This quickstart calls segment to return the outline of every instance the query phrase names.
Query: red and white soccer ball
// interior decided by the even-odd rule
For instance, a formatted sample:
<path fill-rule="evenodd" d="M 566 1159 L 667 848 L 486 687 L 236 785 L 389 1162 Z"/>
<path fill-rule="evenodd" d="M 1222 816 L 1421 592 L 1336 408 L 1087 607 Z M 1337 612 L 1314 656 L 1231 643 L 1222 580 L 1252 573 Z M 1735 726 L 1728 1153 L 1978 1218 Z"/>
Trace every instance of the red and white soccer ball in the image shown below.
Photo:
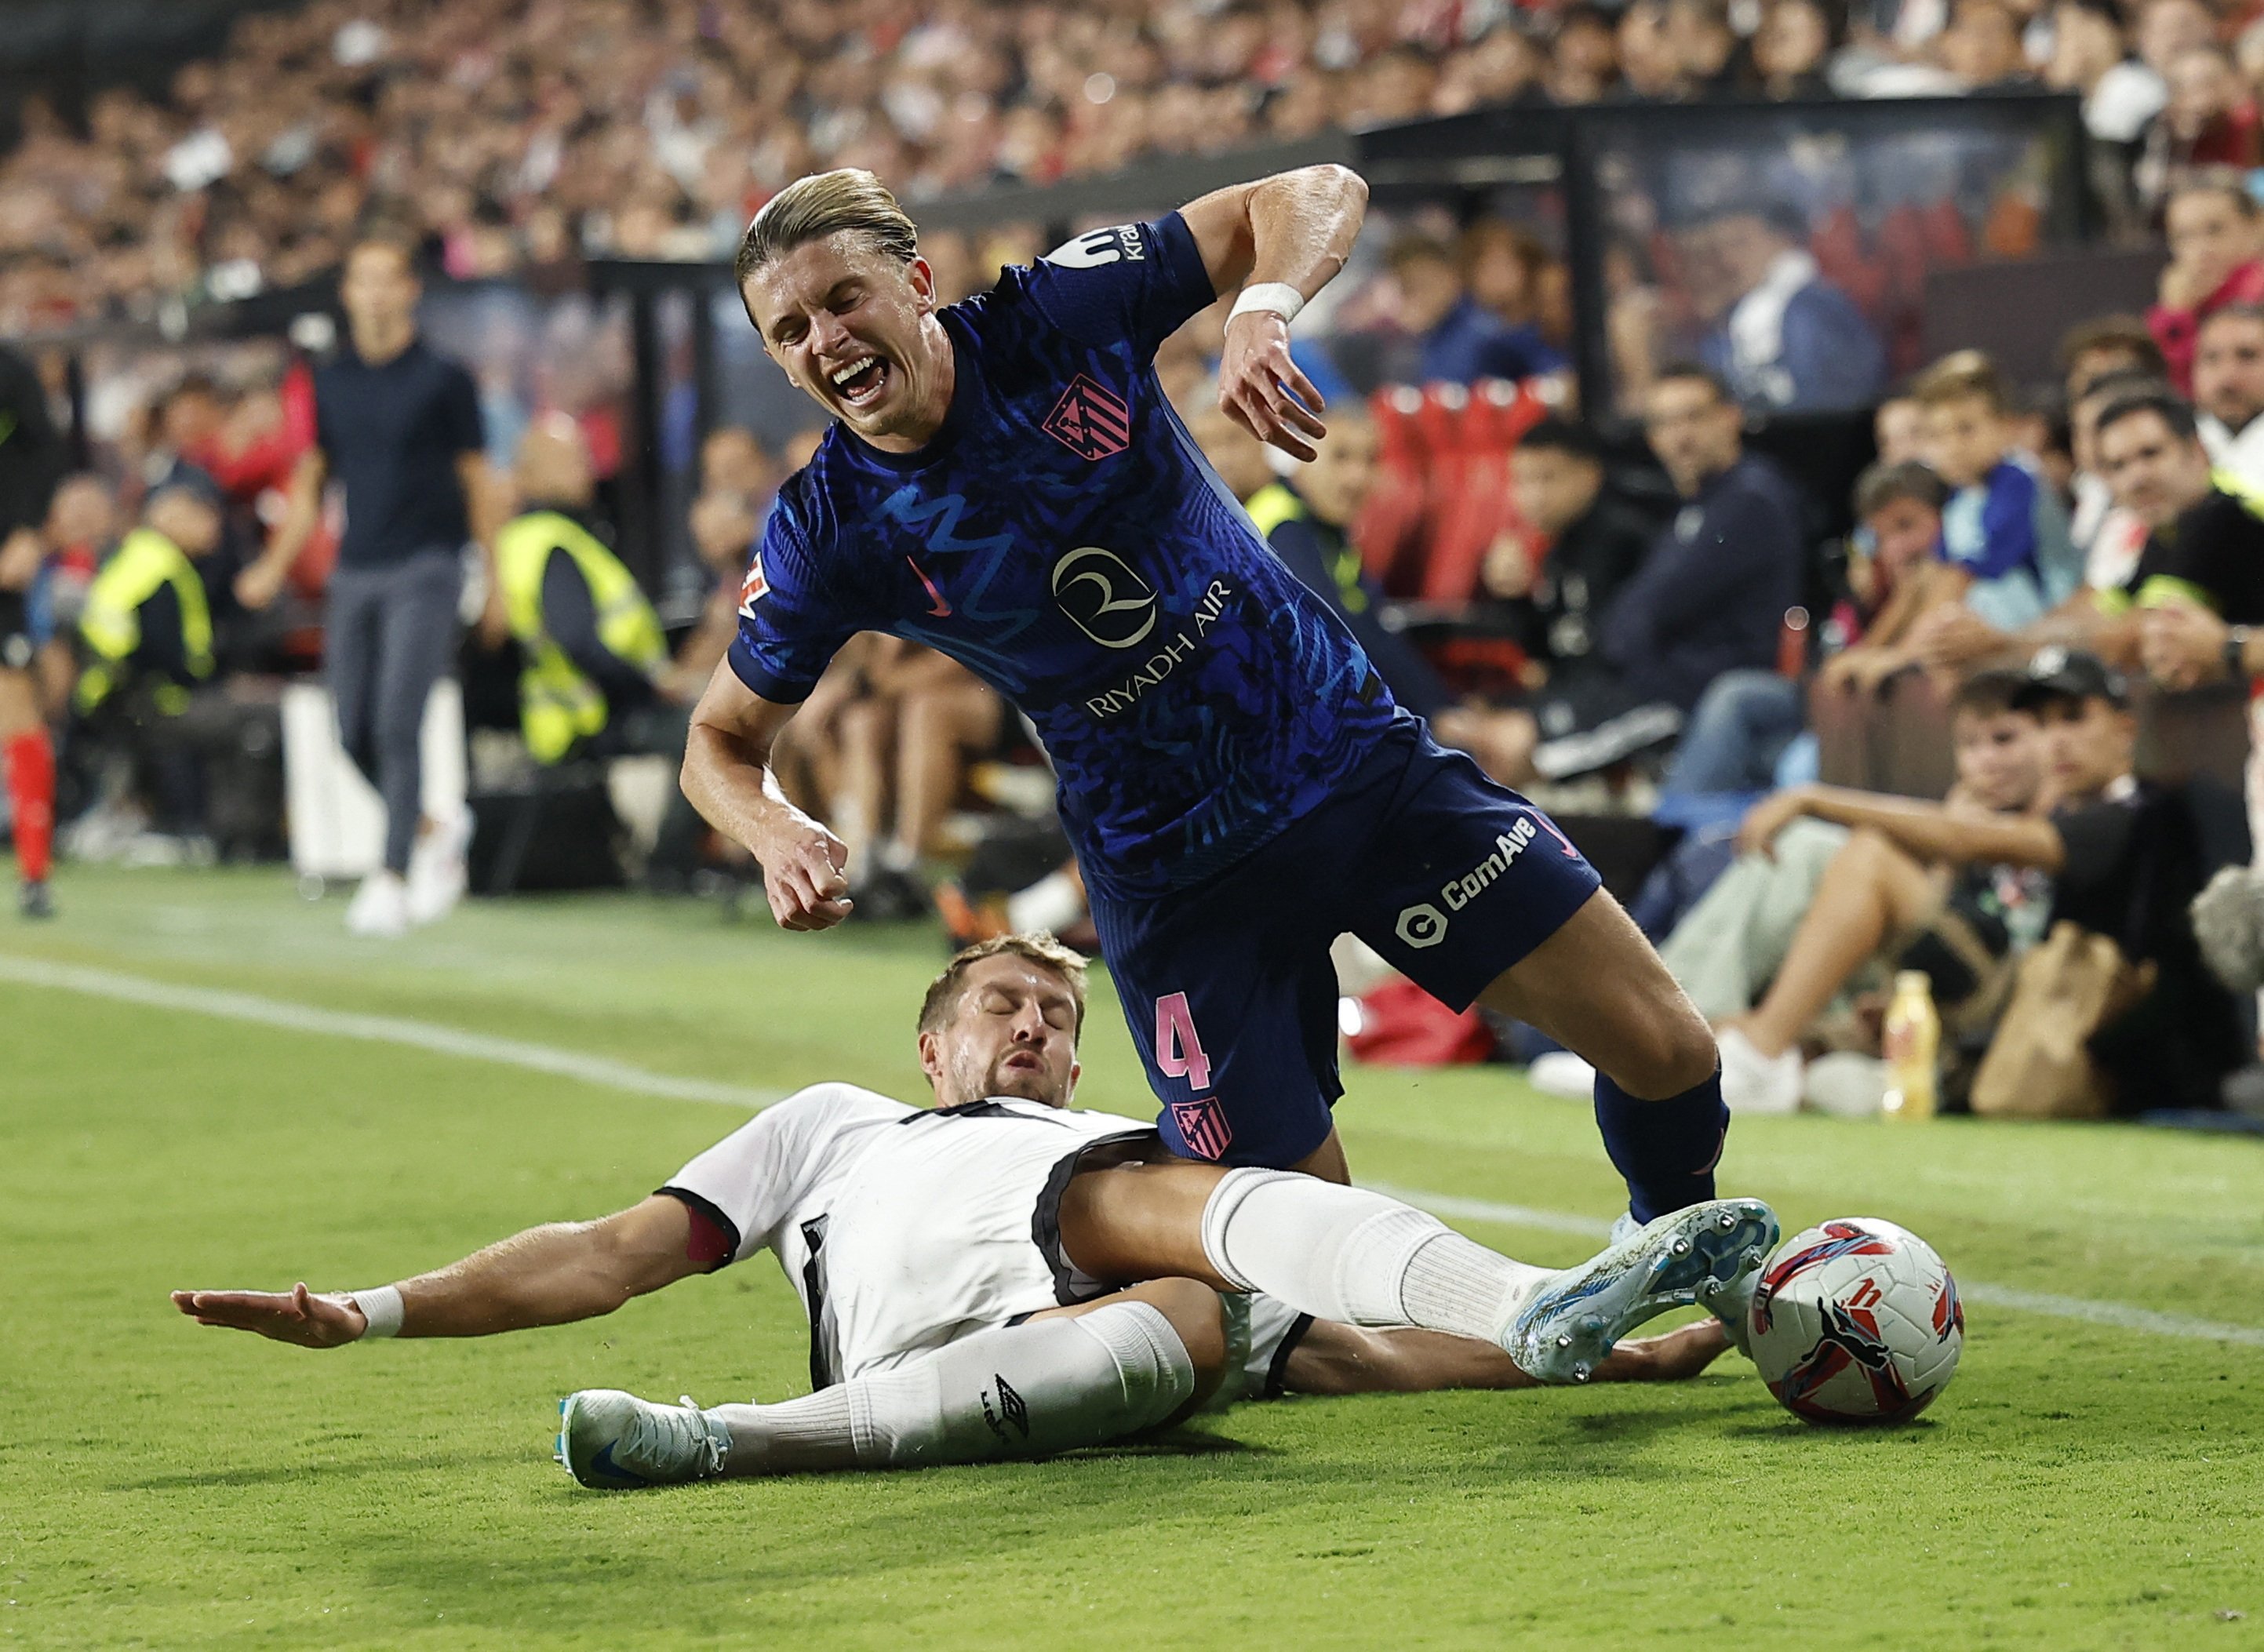
<path fill-rule="evenodd" d="M 1797 1417 L 1825 1424 L 1884 1424 L 1908 1421 L 1925 1409 L 1950 1381 L 1963 1347 L 1963 1317 L 1954 1279 L 1934 1250 L 1908 1230 L 1877 1218 L 1840 1218 L 1809 1228 L 1783 1243 L 1764 1264 L 1751 1309 L 1750 1352 L 1772 1393 Z"/>

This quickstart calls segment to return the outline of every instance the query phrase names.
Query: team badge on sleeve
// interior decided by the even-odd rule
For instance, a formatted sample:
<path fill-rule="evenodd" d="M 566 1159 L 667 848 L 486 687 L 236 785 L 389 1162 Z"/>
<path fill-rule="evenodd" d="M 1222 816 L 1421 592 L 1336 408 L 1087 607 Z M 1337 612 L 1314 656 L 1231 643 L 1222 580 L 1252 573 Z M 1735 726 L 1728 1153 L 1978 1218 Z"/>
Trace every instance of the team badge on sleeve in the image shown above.
<path fill-rule="evenodd" d="M 759 552 L 751 560 L 742 588 L 739 612 L 744 618 L 754 619 L 754 605 L 769 590 Z"/>

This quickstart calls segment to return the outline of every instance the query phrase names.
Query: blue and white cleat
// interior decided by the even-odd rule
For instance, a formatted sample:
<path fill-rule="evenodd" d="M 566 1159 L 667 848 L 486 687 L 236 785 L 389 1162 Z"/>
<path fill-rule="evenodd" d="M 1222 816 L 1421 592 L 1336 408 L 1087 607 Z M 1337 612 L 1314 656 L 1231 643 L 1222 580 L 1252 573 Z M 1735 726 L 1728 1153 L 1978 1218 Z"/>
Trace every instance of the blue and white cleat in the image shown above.
<path fill-rule="evenodd" d="M 704 1414 L 686 1395 L 678 1407 L 662 1406 L 618 1390 L 583 1390 L 562 1399 L 555 1458 L 580 1484 L 592 1489 L 618 1489 L 691 1482 L 721 1474 L 730 1439 L 724 1424 Z"/>
<path fill-rule="evenodd" d="M 1773 1212 L 1758 1199 L 1738 1199 L 1705 1202 L 1673 1213 L 1618 1239 L 1590 1261 L 1548 1278 L 1519 1308 L 1499 1341 L 1519 1367 L 1544 1384 L 1586 1381 L 1619 1340 L 1636 1326 L 1678 1307 L 1716 1304 L 1757 1268 L 1778 1241 L 1779 1227 Z"/>
<path fill-rule="evenodd" d="M 1711 1291 L 1701 1286 L 1698 1300 L 1723 1325 L 1731 1344 L 1738 1353 L 1751 1359 L 1750 1337 L 1752 1303 L 1762 1271 L 1758 1267 L 1725 1284 L 1716 1284 Z M 1640 1230 L 1630 1212 L 1622 1211 L 1614 1221 L 1609 1235 L 1611 1243 L 1617 1244 Z"/>

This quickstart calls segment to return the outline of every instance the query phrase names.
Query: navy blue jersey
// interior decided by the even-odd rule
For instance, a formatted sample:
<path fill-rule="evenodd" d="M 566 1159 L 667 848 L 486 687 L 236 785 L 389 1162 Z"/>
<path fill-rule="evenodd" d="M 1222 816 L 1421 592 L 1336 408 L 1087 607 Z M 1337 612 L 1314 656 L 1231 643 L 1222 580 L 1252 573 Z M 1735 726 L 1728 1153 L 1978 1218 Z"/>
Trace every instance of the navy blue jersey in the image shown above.
<path fill-rule="evenodd" d="M 852 634 L 871 629 L 925 643 L 962 663 L 1031 717 L 1059 774 L 1061 810 L 1088 881 L 1115 899 L 1185 888 L 1223 871 L 1323 802 L 1400 714 L 1346 628 L 1274 556 L 1172 412 L 1150 366 L 1157 344 L 1215 297 L 1190 230 L 1176 215 L 1083 235 L 1030 269 L 1007 269 L 993 293 L 940 312 L 956 355 L 955 390 L 942 430 L 916 453 L 884 453 L 837 424 L 779 496 L 746 583 L 731 666 L 750 690 L 771 702 L 798 703 Z"/>

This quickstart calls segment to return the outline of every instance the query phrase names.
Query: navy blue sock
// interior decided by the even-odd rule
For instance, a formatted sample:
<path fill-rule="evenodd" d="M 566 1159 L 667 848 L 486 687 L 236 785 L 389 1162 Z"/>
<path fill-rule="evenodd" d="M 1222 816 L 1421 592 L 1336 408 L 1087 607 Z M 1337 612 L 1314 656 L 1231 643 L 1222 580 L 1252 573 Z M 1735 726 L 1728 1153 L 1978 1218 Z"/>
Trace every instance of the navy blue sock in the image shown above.
<path fill-rule="evenodd" d="M 1729 1122 L 1717 1070 L 1700 1085 L 1665 1100 L 1644 1100 L 1630 1096 L 1599 1070 L 1594 1083 L 1595 1114 L 1609 1157 L 1628 1182 L 1632 1214 L 1640 1223 L 1716 1196 L 1715 1174 Z"/>

